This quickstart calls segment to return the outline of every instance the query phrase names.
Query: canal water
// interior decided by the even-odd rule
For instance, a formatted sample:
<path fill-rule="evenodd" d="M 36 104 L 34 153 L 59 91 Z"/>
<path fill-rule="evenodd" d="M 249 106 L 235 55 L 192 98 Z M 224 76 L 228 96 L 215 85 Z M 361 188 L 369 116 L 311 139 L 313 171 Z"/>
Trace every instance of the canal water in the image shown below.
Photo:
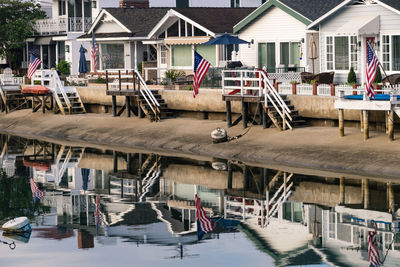
<path fill-rule="evenodd" d="M 6 135 L 0 135 L 0 166 L 2 170 L 0 180 L 0 223 L 19 216 L 26 216 L 31 220 L 32 232 L 18 235 L 0 232 L 0 263 L 4 266 L 363 266 L 369 266 L 368 253 L 368 233 L 376 231 L 378 252 L 385 266 L 400 266 L 400 237 L 397 233 L 397 221 L 400 217 L 400 185 L 397 180 L 338 175 L 327 173 L 322 177 L 307 171 L 290 172 L 284 169 L 273 169 L 248 166 L 240 162 L 215 159 L 209 161 L 178 157 L 167 157 L 151 153 L 135 152 L 127 153 L 109 150 L 58 144 Z M 195 194 L 199 196 L 205 212 L 213 221 L 214 231 L 206 234 L 199 240 L 197 232 Z M 45 194 L 38 202 L 33 200 L 30 185 L 31 177 Z M 15 244 L 15 249 L 10 249 L 9 244 Z"/>

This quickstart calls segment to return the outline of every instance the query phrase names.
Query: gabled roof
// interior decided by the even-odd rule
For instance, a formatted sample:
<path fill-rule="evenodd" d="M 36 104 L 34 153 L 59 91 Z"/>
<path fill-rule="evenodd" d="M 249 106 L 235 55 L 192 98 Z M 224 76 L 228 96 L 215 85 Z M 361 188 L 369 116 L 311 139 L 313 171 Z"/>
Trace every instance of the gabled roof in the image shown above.
<path fill-rule="evenodd" d="M 215 33 L 231 33 L 234 25 L 247 16 L 256 9 L 254 8 L 175 8 L 176 11 L 188 18 L 203 26 L 209 30 Z"/>
<path fill-rule="evenodd" d="M 269 0 L 262 5 L 249 15 L 240 22 L 234 26 L 234 32 L 236 33 L 243 29 L 261 16 L 269 9 L 272 7 L 277 7 L 300 21 L 306 25 L 308 25 L 314 20 L 320 17 L 344 1 L 345 0 Z"/>
<path fill-rule="evenodd" d="M 340 4 L 333 8 L 328 12 L 316 19 L 310 24 L 308 25 L 308 29 L 311 29 L 322 21 L 339 11 L 339 10 L 355 1 L 356 0 L 343 0 Z M 378 4 L 399 14 L 400 14 L 400 1 L 398 0 L 374 0 L 374 2 Z"/>

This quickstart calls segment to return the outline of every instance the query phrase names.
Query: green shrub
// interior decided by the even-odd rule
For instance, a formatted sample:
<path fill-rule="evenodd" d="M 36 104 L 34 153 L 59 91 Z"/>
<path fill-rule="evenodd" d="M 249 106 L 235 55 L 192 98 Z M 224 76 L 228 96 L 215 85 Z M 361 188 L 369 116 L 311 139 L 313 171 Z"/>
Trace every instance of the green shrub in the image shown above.
<path fill-rule="evenodd" d="M 351 67 L 349 72 L 348 74 L 347 83 L 350 84 L 356 84 L 357 82 L 357 80 L 355 72 L 353 67 Z"/>
<path fill-rule="evenodd" d="M 165 78 L 170 78 L 173 83 L 178 77 L 182 77 L 186 76 L 185 72 L 183 71 L 172 69 L 171 69 L 165 72 Z"/>
<path fill-rule="evenodd" d="M 152 84 L 150 80 L 146 80 L 146 82 L 144 82 L 148 85 L 151 85 Z"/>
<path fill-rule="evenodd" d="M 106 79 L 105 79 L 101 77 L 100 77 L 96 79 L 95 82 L 96 83 L 101 84 L 105 84 L 106 83 Z"/>
<path fill-rule="evenodd" d="M 59 71 L 61 75 L 69 75 L 70 73 L 70 63 L 64 60 L 61 60 L 56 66 L 56 70 L 58 70 Z"/>
<path fill-rule="evenodd" d="M 193 87 L 194 86 L 190 85 L 186 87 L 186 90 L 193 91 Z"/>
<path fill-rule="evenodd" d="M 377 70 L 376 76 L 373 83 L 375 84 L 382 83 L 382 77 L 381 72 L 379 66 Z"/>
<path fill-rule="evenodd" d="M 41 81 L 37 80 L 35 80 L 34 83 L 34 85 L 41 85 Z"/>

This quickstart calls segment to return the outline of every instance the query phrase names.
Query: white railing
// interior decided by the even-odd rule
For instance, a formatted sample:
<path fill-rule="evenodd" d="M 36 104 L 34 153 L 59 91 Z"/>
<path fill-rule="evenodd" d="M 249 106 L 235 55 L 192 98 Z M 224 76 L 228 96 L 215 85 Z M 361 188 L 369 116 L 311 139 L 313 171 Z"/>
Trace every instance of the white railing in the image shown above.
<path fill-rule="evenodd" d="M 279 84 L 279 93 L 285 95 L 291 95 L 292 93 L 292 85 L 289 83 L 281 83 L 283 84 Z"/>
<path fill-rule="evenodd" d="M 317 95 L 324 96 L 331 96 L 331 86 L 327 84 L 319 84 L 317 87 Z"/>
<path fill-rule="evenodd" d="M 296 93 L 300 95 L 313 95 L 313 86 L 310 84 L 299 84 L 296 87 L 297 89 Z"/>
<path fill-rule="evenodd" d="M 142 86 L 140 88 L 140 92 L 141 94 L 144 98 L 147 103 L 154 113 L 155 117 L 155 120 L 157 120 L 157 115 L 159 112 L 159 107 L 160 105 L 154 96 L 151 91 L 148 87 L 146 83 L 138 70 L 134 70 L 134 71 L 139 79 L 140 82 Z"/>
<path fill-rule="evenodd" d="M 48 35 L 69 32 L 87 32 L 92 24 L 92 17 L 75 17 L 67 18 L 54 18 L 37 20 L 34 27 L 37 32 L 41 35 Z"/>

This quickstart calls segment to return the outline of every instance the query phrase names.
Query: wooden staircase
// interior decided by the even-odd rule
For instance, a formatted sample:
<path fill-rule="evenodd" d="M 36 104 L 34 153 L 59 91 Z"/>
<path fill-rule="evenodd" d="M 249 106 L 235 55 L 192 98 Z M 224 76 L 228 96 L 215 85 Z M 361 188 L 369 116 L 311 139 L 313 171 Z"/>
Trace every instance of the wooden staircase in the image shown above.
<path fill-rule="evenodd" d="M 282 131 L 288 129 L 284 126 L 287 125 L 283 123 L 283 119 L 279 114 L 275 107 L 271 104 L 267 105 L 266 107 L 265 102 L 263 103 L 262 103 L 265 114 L 269 116 L 270 121 L 269 126 L 275 126 L 278 130 Z M 290 111 L 290 115 L 292 119 L 290 122 L 290 124 L 293 128 L 297 128 L 303 126 L 307 122 L 299 116 L 299 113 L 297 109 L 296 111 L 294 107 L 291 103 L 289 99 L 287 99 L 286 95 L 281 95 L 282 98 L 284 102 L 289 109 Z"/>
<path fill-rule="evenodd" d="M 160 105 L 156 108 L 157 112 L 156 113 L 152 112 L 152 108 L 145 99 L 142 94 L 139 97 L 139 104 L 142 110 L 146 116 L 150 121 L 158 121 L 162 119 L 165 119 L 173 117 L 173 113 L 168 107 L 161 95 L 159 94 L 157 90 L 151 90 L 151 92 L 159 104 Z"/>
<path fill-rule="evenodd" d="M 24 109 L 30 107 L 30 103 L 28 99 L 21 92 L 20 85 L 8 84 L 0 84 L 1 106 L 1 111 L 4 112 L 8 113 L 14 110 Z"/>
<path fill-rule="evenodd" d="M 81 114 L 86 113 L 86 110 L 82 101 L 77 92 L 72 92 L 74 93 L 66 93 L 68 101 L 66 101 L 66 98 L 61 93 L 57 93 L 57 97 L 58 97 L 61 103 L 62 107 L 63 110 L 68 112 L 68 114 Z M 59 105 L 56 108 L 56 112 L 61 112 Z M 69 105 L 69 107 L 67 103 L 71 104 Z"/>

